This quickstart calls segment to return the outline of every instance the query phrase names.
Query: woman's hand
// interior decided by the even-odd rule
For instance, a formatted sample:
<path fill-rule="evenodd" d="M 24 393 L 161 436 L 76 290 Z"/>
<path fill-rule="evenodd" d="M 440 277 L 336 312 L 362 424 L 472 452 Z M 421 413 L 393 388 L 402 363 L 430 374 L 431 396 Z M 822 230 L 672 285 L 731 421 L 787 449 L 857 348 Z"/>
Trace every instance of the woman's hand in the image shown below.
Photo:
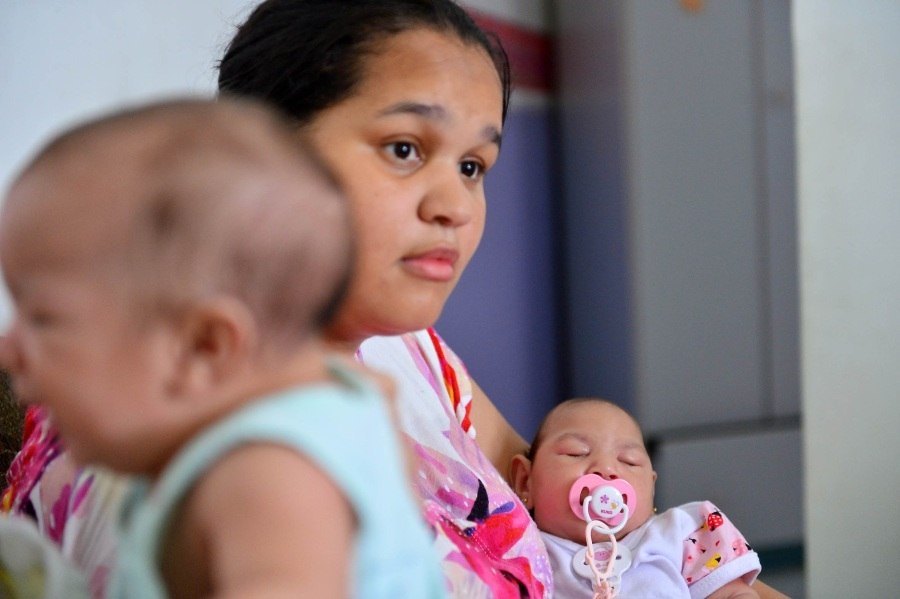
<path fill-rule="evenodd" d="M 757 580 L 751 585 L 752 589 L 756 592 L 760 599 L 791 599 L 788 596 L 770 587 L 759 580 Z"/>
<path fill-rule="evenodd" d="M 721 587 L 711 594 L 708 599 L 759 599 L 759 595 L 747 584 L 741 579 L 736 579 Z"/>

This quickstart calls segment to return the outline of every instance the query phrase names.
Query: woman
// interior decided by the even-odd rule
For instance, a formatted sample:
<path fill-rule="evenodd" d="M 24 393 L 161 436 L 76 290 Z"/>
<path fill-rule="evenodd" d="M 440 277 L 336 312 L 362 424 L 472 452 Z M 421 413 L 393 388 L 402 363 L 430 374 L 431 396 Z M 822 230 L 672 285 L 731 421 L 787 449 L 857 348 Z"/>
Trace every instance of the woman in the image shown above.
<path fill-rule="evenodd" d="M 503 477 L 512 456 L 526 445 L 471 379 L 461 363 L 431 328 L 481 239 L 485 215 L 483 177 L 497 159 L 509 95 L 508 67 L 503 51 L 451 0 L 270 0 L 257 7 L 239 29 L 220 63 L 220 92 L 264 98 L 295 118 L 298 134 L 314 145 L 336 173 L 349 199 L 356 226 L 358 259 L 347 299 L 328 333 L 335 349 L 394 376 L 401 426 L 418 456 L 414 481 L 441 555 L 449 590 L 456 597 L 551 597 L 552 589 L 548 560 L 534 524 Z M 96 474 L 84 496 L 106 496 Z M 94 527 L 79 521 L 78 536 L 88 535 Z M 87 520 L 97 513 L 79 502 Z"/>
<path fill-rule="evenodd" d="M 506 57 L 454 3 L 399 0 L 374 3 L 275 0 L 260 5 L 239 30 L 220 64 L 220 91 L 253 96 L 272 102 L 298 122 L 298 134 L 309 139 L 337 174 L 350 200 L 357 227 L 358 263 L 347 299 L 329 334 L 336 348 L 391 374 L 398 383 L 398 413 L 420 460 L 415 480 L 427 519 L 436 533 L 451 591 L 459 597 L 549 597 L 551 583 L 545 553 L 526 511 L 492 464 L 508 464 L 512 451 L 525 445 L 483 395 L 472 385 L 458 361 L 429 328 L 434 323 L 480 240 L 485 219 L 484 175 L 497 160 L 509 92 Z"/>

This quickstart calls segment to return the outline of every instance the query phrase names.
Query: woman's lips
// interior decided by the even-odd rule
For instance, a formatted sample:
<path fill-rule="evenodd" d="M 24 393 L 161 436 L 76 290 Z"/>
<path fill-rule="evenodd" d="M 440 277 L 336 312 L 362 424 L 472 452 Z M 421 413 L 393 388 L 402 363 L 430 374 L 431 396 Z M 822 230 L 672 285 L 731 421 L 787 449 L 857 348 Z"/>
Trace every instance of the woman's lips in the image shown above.
<path fill-rule="evenodd" d="M 402 262 L 405 269 L 414 276 L 435 282 L 446 282 L 452 280 L 455 274 L 455 265 L 459 256 L 457 250 L 441 248 L 403 258 Z"/>

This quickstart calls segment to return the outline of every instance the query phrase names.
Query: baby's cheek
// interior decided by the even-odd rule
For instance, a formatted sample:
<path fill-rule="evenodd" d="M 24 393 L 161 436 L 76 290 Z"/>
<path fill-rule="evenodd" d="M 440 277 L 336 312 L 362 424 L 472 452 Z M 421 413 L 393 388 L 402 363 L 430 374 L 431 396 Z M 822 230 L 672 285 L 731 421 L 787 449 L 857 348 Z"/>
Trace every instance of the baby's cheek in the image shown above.
<path fill-rule="evenodd" d="M 534 511 L 534 517 L 537 524 L 540 529 L 560 537 L 570 538 L 574 535 L 576 530 L 582 527 L 581 523 L 577 520 L 569 507 L 567 502 L 556 501 L 552 501 L 548 498 L 544 498 L 544 503 L 538 504 Z"/>

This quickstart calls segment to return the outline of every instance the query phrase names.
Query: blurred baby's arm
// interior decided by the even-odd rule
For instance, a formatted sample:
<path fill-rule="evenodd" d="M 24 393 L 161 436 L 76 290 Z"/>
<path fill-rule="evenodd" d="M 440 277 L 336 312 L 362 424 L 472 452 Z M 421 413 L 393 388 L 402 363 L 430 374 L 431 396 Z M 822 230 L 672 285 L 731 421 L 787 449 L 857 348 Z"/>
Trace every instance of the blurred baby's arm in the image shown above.
<path fill-rule="evenodd" d="M 188 530 L 196 529 L 204 540 L 196 549 L 203 553 L 195 563 L 205 563 L 208 569 L 210 590 L 213 597 L 347 597 L 350 593 L 350 577 L 355 519 L 350 507 L 338 488 L 314 463 L 292 450 L 273 444 L 257 444 L 240 448 L 227 456 L 200 482 L 187 507 Z"/>

